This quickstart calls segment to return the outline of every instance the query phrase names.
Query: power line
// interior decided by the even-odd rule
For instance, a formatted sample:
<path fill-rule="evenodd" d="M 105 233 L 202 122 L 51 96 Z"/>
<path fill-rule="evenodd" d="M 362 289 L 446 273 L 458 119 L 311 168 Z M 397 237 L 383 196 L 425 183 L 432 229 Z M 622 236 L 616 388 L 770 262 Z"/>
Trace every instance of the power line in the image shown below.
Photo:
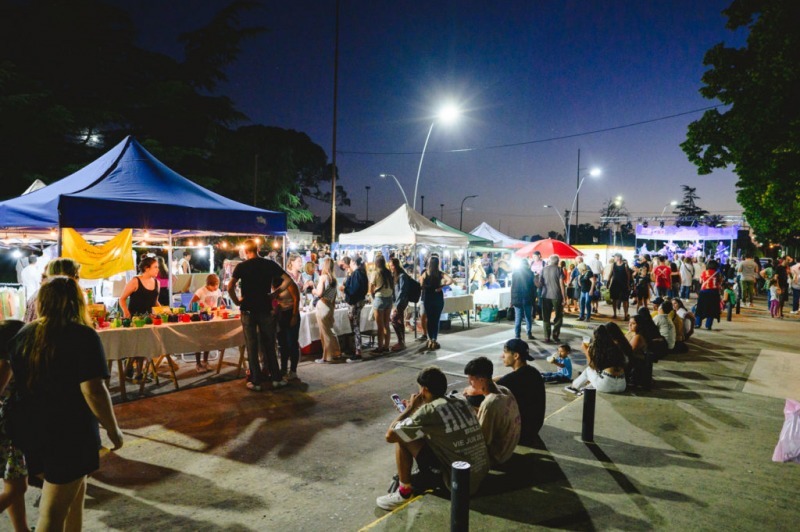
<path fill-rule="evenodd" d="M 430 153 L 454 153 L 480 151 L 515 147 L 534 144 L 543 143 L 573 138 L 607 132 L 628 128 L 671 119 L 687 115 L 710 110 L 724 106 L 721 104 L 706 107 L 669 115 L 606 128 L 560 136 L 506 144 L 438 151 L 426 150 Z M 418 155 L 422 152 L 417 151 L 411 152 L 388 152 L 354 151 L 338 150 L 337 153 L 351 155 Z"/>

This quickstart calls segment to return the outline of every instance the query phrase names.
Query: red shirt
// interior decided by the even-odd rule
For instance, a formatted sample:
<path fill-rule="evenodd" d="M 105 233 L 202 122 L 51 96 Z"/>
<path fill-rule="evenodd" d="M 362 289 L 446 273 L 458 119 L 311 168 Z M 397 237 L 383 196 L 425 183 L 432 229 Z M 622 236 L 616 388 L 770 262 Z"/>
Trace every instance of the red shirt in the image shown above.
<path fill-rule="evenodd" d="M 719 277 L 716 270 L 711 270 L 707 269 L 702 272 L 700 277 L 701 283 L 701 290 L 718 290 L 720 285 L 719 284 Z"/>
<path fill-rule="evenodd" d="M 671 284 L 670 282 L 671 278 L 671 268 L 666 265 L 659 265 L 654 269 L 653 274 L 654 272 L 656 286 L 662 288 L 669 288 Z"/>

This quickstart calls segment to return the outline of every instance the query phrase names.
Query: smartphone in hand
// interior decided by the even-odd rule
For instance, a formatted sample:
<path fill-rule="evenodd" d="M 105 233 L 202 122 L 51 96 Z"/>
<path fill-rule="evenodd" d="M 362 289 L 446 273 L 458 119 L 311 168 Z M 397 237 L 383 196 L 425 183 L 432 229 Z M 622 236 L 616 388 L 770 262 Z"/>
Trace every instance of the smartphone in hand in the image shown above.
<path fill-rule="evenodd" d="M 395 406 L 401 414 L 405 411 L 406 407 L 401 398 L 397 393 L 391 395 L 391 398 Z"/>

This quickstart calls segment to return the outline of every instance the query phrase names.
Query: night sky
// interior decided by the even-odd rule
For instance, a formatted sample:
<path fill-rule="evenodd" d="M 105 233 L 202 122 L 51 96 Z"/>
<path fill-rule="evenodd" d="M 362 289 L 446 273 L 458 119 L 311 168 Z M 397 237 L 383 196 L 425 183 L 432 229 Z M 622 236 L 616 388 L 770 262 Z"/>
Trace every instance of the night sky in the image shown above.
<path fill-rule="evenodd" d="M 604 200 L 621 194 L 632 215 L 658 215 L 666 203 L 681 199 L 680 184 L 696 185 L 700 206 L 715 214 L 741 214 L 735 198 L 735 175 L 726 170 L 700 177 L 680 148 L 688 124 L 702 116 L 700 112 L 638 126 L 556 140 L 549 140 L 678 114 L 716 104 L 699 96 L 703 54 L 716 43 L 743 46 L 744 34 L 727 31 L 722 13 L 731 0 L 650 2 L 646 1 L 475 1 L 341 0 L 338 150 L 340 180 L 354 203 L 340 209 L 364 217 L 367 184 L 370 220 L 381 219 L 404 201 L 394 181 L 379 179 L 380 172 L 397 175 L 411 201 L 420 154 L 431 122 L 443 102 L 455 102 L 464 112 L 456 124 L 434 126 L 422 168 L 418 195 L 425 195 L 425 215 L 439 217 L 442 203 L 445 222 L 458 226 L 460 201 L 467 195 L 477 194 L 464 211 L 464 230 L 471 230 L 483 220 L 515 237 L 560 229 L 561 224 L 554 210 L 542 208 L 545 203 L 568 209 L 575 195 L 578 148 L 583 168 L 601 167 L 602 177 L 586 179 L 580 194 L 580 222 L 597 221 Z M 229 82 L 221 88 L 254 123 L 304 131 L 331 156 L 335 1 L 331 0 L 272 1 L 249 13 L 247 24 L 266 26 L 270 31 L 247 41 L 237 63 L 228 70 Z M 134 17 L 143 47 L 180 57 L 176 34 L 204 25 L 224 2 L 140 0 L 135 3 L 116 1 Z M 316 203 L 312 209 L 326 217 L 330 207 Z"/>

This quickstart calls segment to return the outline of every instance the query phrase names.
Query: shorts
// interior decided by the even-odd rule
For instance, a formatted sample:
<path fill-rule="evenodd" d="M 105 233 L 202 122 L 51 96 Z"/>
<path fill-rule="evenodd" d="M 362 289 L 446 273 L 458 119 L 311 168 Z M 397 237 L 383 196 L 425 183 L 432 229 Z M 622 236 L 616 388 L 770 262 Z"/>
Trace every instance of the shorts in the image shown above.
<path fill-rule="evenodd" d="M 66 449 L 62 448 L 48 449 L 36 449 L 26 453 L 28 471 L 31 476 L 44 475 L 44 480 L 52 484 L 67 484 L 90 474 L 99 469 L 99 447 L 94 449 L 90 446 L 84 446 L 79 448 Z"/>
<path fill-rule="evenodd" d="M 431 448 L 426 442 L 419 452 L 414 458 L 420 471 L 433 472 L 431 473 L 439 474 L 444 471 L 443 465 Z"/>
<path fill-rule="evenodd" d="M 1 475 L 4 480 L 12 480 L 22 478 L 26 478 L 28 475 L 24 454 L 12 444 L 11 439 L 4 435 L 0 437 L 0 471 Z"/>
<path fill-rule="evenodd" d="M 374 296 L 372 305 L 374 310 L 388 310 L 392 308 L 393 304 L 392 298 L 390 297 Z"/>

